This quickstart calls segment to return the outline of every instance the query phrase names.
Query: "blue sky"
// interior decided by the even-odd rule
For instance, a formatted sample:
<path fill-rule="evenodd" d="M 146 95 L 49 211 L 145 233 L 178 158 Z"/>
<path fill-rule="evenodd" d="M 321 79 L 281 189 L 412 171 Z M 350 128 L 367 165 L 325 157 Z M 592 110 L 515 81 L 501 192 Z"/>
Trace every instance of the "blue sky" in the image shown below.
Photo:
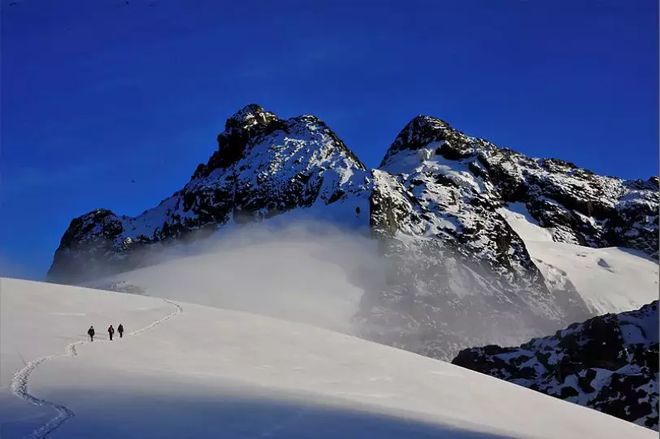
<path fill-rule="evenodd" d="M 60 238 L 72 218 L 97 207 L 108 207 L 121 214 L 138 214 L 186 184 L 197 163 L 207 161 L 227 117 L 247 103 L 256 102 L 284 117 L 312 113 L 324 119 L 367 165 L 376 166 L 396 134 L 411 117 L 421 113 L 442 117 L 460 130 L 531 155 L 561 157 L 600 173 L 630 178 L 647 177 L 658 173 L 658 8 L 656 0 L 584 1 L 445 0 L 411 1 L 276 1 L 128 0 L 1 0 L 2 38 L 0 196 L 0 273 L 41 278 L 47 269 Z"/>

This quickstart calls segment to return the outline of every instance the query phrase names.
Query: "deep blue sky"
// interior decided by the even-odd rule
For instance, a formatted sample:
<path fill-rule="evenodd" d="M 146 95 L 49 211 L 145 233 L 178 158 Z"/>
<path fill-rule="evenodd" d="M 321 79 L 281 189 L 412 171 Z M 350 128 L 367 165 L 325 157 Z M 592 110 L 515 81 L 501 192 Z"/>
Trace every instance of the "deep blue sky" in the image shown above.
<path fill-rule="evenodd" d="M 368 165 L 376 166 L 396 134 L 412 116 L 422 113 L 438 116 L 464 131 L 535 156 L 557 156 L 604 174 L 633 178 L 658 174 L 658 13 L 656 0 L 614 1 L 545 0 L 423 1 L 269 1 L 129 0 L 2 0 L 2 37 L 0 273 L 37 277 L 44 275 L 61 235 L 72 218 L 99 206 L 134 215 L 170 195 L 187 181 L 197 163 L 207 161 L 227 117 L 247 103 L 256 102 L 284 117 L 313 113 L 325 120 Z"/>

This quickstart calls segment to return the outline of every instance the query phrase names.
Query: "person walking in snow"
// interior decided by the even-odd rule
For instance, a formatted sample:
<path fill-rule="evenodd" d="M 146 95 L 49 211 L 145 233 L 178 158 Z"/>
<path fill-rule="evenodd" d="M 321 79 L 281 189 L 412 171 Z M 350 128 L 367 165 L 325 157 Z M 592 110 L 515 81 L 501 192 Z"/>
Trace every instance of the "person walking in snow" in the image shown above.
<path fill-rule="evenodd" d="M 90 337 L 90 341 L 93 342 L 93 339 L 95 334 L 95 330 L 94 329 L 91 325 L 87 332 Z"/>
<path fill-rule="evenodd" d="M 123 337 L 124 328 L 122 324 L 120 323 L 118 326 L 117 330 L 119 334 L 120 338 L 124 338 Z"/>
<path fill-rule="evenodd" d="M 110 325 L 108 329 L 109 339 L 111 342 L 113 339 L 113 335 L 115 331 L 112 325 Z"/>

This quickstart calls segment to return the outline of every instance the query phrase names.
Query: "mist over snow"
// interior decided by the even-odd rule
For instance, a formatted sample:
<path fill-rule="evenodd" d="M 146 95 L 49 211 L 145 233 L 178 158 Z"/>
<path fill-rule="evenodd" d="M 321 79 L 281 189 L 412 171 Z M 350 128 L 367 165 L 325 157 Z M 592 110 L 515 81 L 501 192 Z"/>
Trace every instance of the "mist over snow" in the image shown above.
<path fill-rule="evenodd" d="M 92 287 L 179 300 L 219 308 L 244 311 L 312 325 L 368 338 L 372 338 L 370 321 L 364 319 L 365 313 L 398 282 L 400 259 L 383 255 L 382 242 L 365 231 L 349 230 L 330 223 L 297 218 L 293 220 L 289 217 L 263 222 L 229 226 L 210 235 L 167 244 L 162 243 L 145 250 L 140 256 L 143 268 L 106 277 L 87 283 Z M 445 283 L 451 283 L 461 296 L 467 297 L 475 295 L 475 284 L 466 281 L 464 272 L 476 269 L 455 256 L 451 249 L 445 249 L 441 257 L 454 260 L 450 269 L 440 272 L 425 270 L 420 266 L 413 274 L 416 283 L 429 284 L 439 276 L 446 277 Z M 515 330 L 506 331 L 495 325 L 484 335 L 490 343 L 518 343 L 531 336 L 545 334 L 541 324 L 523 315 L 513 323 Z M 446 316 L 444 324 L 464 334 L 480 326 L 476 315 L 464 314 Z M 379 333 L 378 341 L 398 346 L 397 333 L 406 328 L 399 322 L 388 322 L 391 331 Z M 423 311 L 412 308 L 407 311 L 413 319 L 423 319 Z M 482 270 L 481 277 L 494 282 L 494 275 Z M 451 306 L 449 297 L 439 304 L 443 309 Z M 455 340 L 461 346 L 468 341 Z"/>
<path fill-rule="evenodd" d="M 157 253 L 150 252 L 144 256 L 147 267 L 113 276 L 90 284 L 99 287 L 182 300 L 210 306 L 247 311 L 315 325 L 344 332 L 352 332 L 353 318 L 357 311 L 365 289 L 378 289 L 384 286 L 386 265 L 378 250 L 378 243 L 365 234 L 343 230 L 329 224 L 307 221 L 302 221 L 285 225 L 274 223 L 251 224 L 222 231 L 204 240 L 189 244 L 174 244 Z"/>

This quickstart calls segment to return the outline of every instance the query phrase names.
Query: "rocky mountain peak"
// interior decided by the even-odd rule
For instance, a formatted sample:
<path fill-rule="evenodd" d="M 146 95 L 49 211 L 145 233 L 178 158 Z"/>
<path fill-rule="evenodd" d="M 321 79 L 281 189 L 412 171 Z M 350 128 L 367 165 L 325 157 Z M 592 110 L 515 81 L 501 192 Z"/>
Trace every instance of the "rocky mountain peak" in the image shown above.
<path fill-rule="evenodd" d="M 263 135 L 271 133 L 286 126 L 286 122 L 281 120 L 273 113 L 256 104 L 248 104 L 226 120 L 224 131 L 217 135 L 218 150 L 210 158 L 206 165 L 200 164 L 193 175 L 193 179 L 207 176 L 214 170 L 220 168 L 227 168 L 242 158 L 247 145 L 251 140 Z"/>
<path fill-rule="evenodd" d="M 308 154 L 327 156 L 331 150 L 350 158 L 356 166 L 362 169 L 367 169 L 357 157 L 321 119 L 312 115 L 303 115 L 286 119 L 281 119 L 275 114 L 256 104 L 248 104 L 226 120 L 225 130 L 217 136 L 218 149 L 214 153 L 206 164 L 200 164 L 193 175 L 193 178 L 203 178 L 209 175 L 216 169 L 227 169 L 243 160 L 249 160 L 252 154 L 259 153 L 259 148 L 255 149 L 254 146 L 260 144 L 266 137 L 275 136 L 278 142 L 283 141 L 288 144 L 294 139 L 307 143 Z M 316 153 L 308 148 L 313 146 L 318 149 Z"/>
<path fill-rule="evenodd" d="M 422 147 L 431 142 L 436 141 L 446 140 L 445 138 L 453 129 L 448 123 L 438 118 L 425 115 L 418 115 L 407 124 L 396 137 L 390 149 L 415 149 Z"/>
<path fill-rule="evenodd" d="M 402 152 L 416 151 L 420 154 L 422 160 L 427 159 L 431 156 L 438 155 L 453 160 L 469 156 L 474 154 L 476 144 L 484 142 L 472 137 L 467 136 L 454 128 L 444 120 L 426 115 L 418 115 L 409 122 L 398 134 L 385 155 L 380 167 L 386 169 L 395 156 Z M 429 149 L 427 153 L 422 149 Z"/>
<path fill-rule="evenodd" d="M 259 126 L 266 126 L 270 123 L 278 119 L 278 117 L 273 113 L 266 110 L 261 106 L 257 104 L 248 104 L 227 119 L 225 126 L 225 131 L 240 130 L 245 130 Z"/>

